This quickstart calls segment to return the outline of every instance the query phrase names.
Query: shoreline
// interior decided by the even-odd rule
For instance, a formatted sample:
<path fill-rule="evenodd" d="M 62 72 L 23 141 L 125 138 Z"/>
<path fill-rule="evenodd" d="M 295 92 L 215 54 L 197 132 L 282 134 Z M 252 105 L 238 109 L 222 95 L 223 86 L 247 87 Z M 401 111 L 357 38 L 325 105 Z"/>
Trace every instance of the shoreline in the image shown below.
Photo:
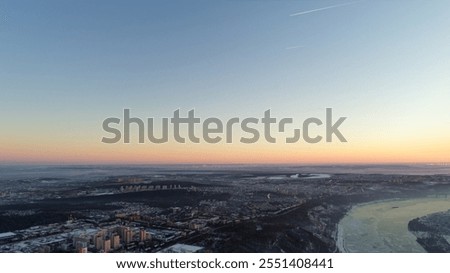
<path fill-rule="evenodd" d="M 337 225 L 336 236 L 335 240 L 336 244 L 336 248 L 337 252 L 342 253 L 347 253 L 351 252 L 346 248 L 345 233 L 345 227 L 343 223 L 344 219 L 350 216 L 351 212 L 358 208 L 385 203 L 394 202 L 406 202 L 416 200 L 421 202 L 417 203 L 426 203 L 426 201 L 436 200 L 448 200 L 448 198 L 435 198 L 431 199 L 431 197 L 425 197 L 421 198 L 396 198 L 384 199 L 373 201 L 355 204 L 351 206 L 351 207 L 345 214 L 341 219 Z M 434 210 L 431 212 L 427 212 L 425 215 L 427 215 L 431 213 L 436 213 L 436 212 L 448 210 L 450 208 L 443 208 L 441 209 Z M 369 253 L 372 252 L 368 250 L 366 251 L 358 251 L 361 252 L 365 252 Z M 417 218 L 413 216 L 409 221 L 415 218 Z M 420 215 L 419 217 L 424 216 L 424 215 Z"/>

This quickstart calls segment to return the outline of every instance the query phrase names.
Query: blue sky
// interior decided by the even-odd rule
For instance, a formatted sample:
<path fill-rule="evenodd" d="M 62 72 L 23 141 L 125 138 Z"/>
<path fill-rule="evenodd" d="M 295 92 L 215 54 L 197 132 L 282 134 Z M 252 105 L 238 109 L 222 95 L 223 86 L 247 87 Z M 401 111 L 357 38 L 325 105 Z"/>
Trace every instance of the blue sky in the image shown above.
<path fill-rule="evenodd" d="M 431 131 L 443 138 L 449 136 L 450 114 L 447 107 L 450 96 L 450 19 L 450 2 L 445 0 L 421 1 L 417 0 L 369 1 L 236 1 L 1 1 L 0 7 L 0 125 L 5 133 L 0 138 L 4 146 L 12 145 L 11 138 L 26 140 L 76 137 L 90 143 L 98 142 L 102 120 L 109 116 L 120 116 L 123 108 L 130 108 L 139 116 L 169 116 L 176 109 L 196 109 L 200 116 L 256 116 L 271 108 L 275 116 L 305 117 L 323 114 L 325 107 L 333 107 L 339 115 L 348 116 L 347 131 L 356 143 L 380 139 L 400 139 L 419 132 L 422 139 L 428 139 Z M 350 4 L 296 16 L 292 14 L 346 3 Z"/>

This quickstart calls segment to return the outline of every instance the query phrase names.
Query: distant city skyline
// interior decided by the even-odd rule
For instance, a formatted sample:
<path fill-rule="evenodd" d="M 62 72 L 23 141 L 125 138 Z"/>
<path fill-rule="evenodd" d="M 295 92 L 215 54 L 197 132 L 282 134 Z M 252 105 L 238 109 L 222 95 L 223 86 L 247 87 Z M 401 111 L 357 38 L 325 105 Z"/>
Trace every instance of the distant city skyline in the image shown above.
<path fill-rule="evenodd" d="M 237 163 L 260 164 L 309 164 L 450 162 L 450 112 L 447 107 L 450 100 L 450 18 L 448 14 L 450 2 L 445 0 L 351 1 L 340 0 L 298 1 L 93 1 L 7 1 L 0 3 L 0 164 L 230 164 Z M 348 142 L 286 144 L 261 141 L 253 144 L 233 143 L 185 143 L 106 144 L 101 142 L 103 136 L 102 123 L 108 117 L 121 116 L 125 108 L 132 110 L 136 117 L 170 117 L 176 108 L 185 113 L 193 108 L 201 118 L 214 117 L 224 120 L 234 117 L 260 116 L 268 108 L 276 118 L 289 117 L 300 120 L 310 117 L 324 118 L 324 109 L 333 108 L 334 115 L 347 117 L 341 129 Z"/>

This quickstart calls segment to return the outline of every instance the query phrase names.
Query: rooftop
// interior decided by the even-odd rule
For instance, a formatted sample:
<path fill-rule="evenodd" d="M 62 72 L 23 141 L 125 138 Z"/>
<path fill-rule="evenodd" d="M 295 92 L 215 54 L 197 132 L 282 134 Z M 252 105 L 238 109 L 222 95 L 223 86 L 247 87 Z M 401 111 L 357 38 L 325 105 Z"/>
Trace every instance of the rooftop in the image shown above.
<path fill-rule="evenodd" d="M 193 245 L 179 244 L 174 244 L 176 245 L 171 246 L 160 251 L 160 252 L 167 253 L 192 253 L 199 252 L 204 248 L 202 247 L 201 247 Z"/>

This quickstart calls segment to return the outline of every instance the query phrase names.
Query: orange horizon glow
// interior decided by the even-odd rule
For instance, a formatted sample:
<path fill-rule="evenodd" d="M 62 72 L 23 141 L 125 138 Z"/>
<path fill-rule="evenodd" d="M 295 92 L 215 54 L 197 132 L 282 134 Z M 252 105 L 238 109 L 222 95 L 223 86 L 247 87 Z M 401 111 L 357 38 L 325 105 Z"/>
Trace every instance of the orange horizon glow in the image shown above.
<path fill-rule="evenodd" d="M 236 141 L 230 144 L 222 142 L 215 144 L 202 142 L 198 144 L 188 142 L 184 144 L 172 141 L 162 144 L 155 144 L 148 141 L 139 145 L 134 137 L 129 145 L 122 142 L 114 144 L 108 144 L 100 142 L 105 133 L 95 127 L 94 121 L 92 128 L 83 128 L 73 127 L 68 123 L 55 124 L 47 123 L 32 129 L 34 134 L 29 133 L 21 127 L 3 133 L 0 137 L 0 163 L 61 164 L 374 164 L 397 163 L 433 163 L 450 162 L 450 127 L 445 127 L 441 121 L 433 123 L 426 120 L 392 120 L 386 125 L 383 120 L 367 126 L 368 119 L 350 119 L 341 130 L 349 142 L 341 142 L 335 138 L 329 143 L 323 141 L 315 144 L 306 143 L 301 140 L 297 143 L 285 143 L 277 135 L 277 143 L 268 143 L 261 137 L 259 143 L 245 144 Z M 311 133 L 315 135 L 324 133 L 319 130 Z M 238 138 L 242 134 L 238 133 L 234 137 Z M 420 131 L 417 126 L 422 126 Z M 135 131 L 132 136 L 137 136 Z"/>
<path fill-rule="evenodd" d="M 75 145 L 67 145 L 63 144 L 55 145 L 50 143 L 38 145 L 31 144 L 27 145 L 1 146 L 0 163 L 60 164 L 374 164 L 397 163 L 435 163 L 450 162 L 450 146 L 438 142 L 425 145 L 387 144 L 371 145 L 352 145 L 348 143 L 324 144 L 317 145 L 305 144 L 301 145 L 289 144 L 254 144 L 250 145 L 236 144 L 134 144 L 127 145 L 123 144 L 116 144 L 112 145 L 104 144 L 91 145 L 79 143 Z"/>

